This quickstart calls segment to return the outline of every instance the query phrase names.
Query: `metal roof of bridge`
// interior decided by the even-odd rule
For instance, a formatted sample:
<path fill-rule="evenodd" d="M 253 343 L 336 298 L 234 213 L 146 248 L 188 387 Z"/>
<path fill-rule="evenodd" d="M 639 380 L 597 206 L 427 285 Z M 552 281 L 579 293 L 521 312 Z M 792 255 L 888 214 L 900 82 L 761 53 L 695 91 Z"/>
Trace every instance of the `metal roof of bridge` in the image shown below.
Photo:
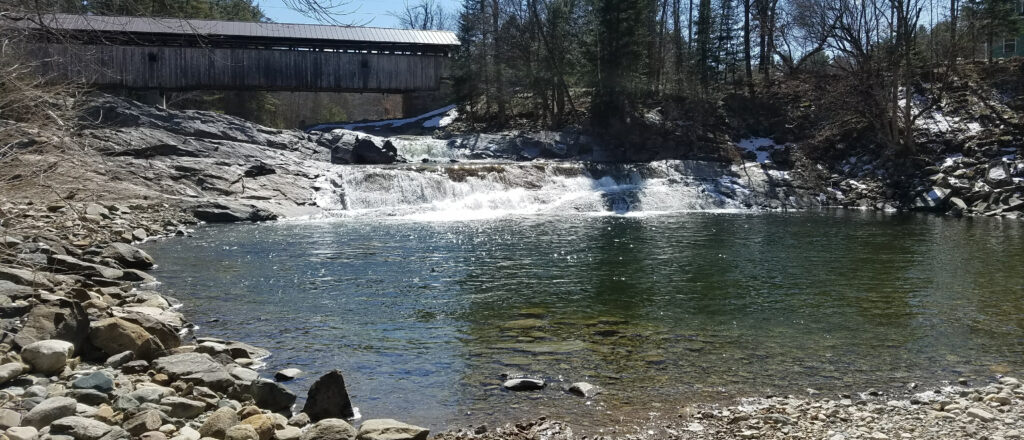
<path fill-rule="evenodd" d="M 169 18 L 53 14 L 46 17 L 44 23 L 49 27 L 72 31 L 121 32 L 142 34 L 191 35 L 278 39 L 287 40 L 318 40 L 323 42 L 444 46 L 457 46 L 461 43 L 452 31 L 430 31 L 348 26 L 225 21 Z"/>

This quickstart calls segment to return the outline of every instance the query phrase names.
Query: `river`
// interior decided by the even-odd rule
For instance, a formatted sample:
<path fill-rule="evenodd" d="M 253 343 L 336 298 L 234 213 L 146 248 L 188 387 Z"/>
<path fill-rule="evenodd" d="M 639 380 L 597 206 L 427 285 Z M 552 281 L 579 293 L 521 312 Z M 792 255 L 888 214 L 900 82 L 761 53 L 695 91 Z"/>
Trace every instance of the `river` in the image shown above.
<path fill-rule="evenodd" d="M 624 417 L 672 416 L 688 403 L 725 401 L 750 396 L 904 389 L 911 381 L 931 385 L 961 376 L 984 377 L 1024 368 L 1024 224 L 1010 220 L 850 211 L 759 212 L 738 210 L 730 204 L 693 205 L 710 211 L 667 212 L 617 208 L 614 203 L 598 210 L 545 208 L 497 212 L 487 203 L 462 203 L 449 211 L 435 203 L 430 209 L 370 210 L 373 214 L 259 224 L 199 227 L 193 237 L 152 241 L 143 247 L 161 264 L 154 273 L 163 283 L 158 289 L 183 301 L 185 314 L 200 326 L 198 334 L 248 342 L 272 350 L 265 373 L 292 366 L 308 373 L 288 386 L 302 395 L 315 378 L 335 367 L 344 373 L 354 402 L 365 418 L 390 417 L 436 429 L 469 423 L 510 421 L 545 415 L 589 426 L 611 426 Z M 515 371 L 546 379 L 549 387 L 539 392 L 511 392 L 501 389 L 502 373 Z M 598 385 L 604 392 L 590 400 L 568 394 L 562 387 L 578 380 Z"/>

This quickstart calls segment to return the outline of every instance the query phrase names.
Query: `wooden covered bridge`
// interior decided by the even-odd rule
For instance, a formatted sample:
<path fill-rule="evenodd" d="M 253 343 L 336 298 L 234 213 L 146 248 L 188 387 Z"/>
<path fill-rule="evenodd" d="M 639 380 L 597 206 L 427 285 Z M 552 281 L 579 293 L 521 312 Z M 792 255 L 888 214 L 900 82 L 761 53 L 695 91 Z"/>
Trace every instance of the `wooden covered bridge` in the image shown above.
<path fill-rule="evenodd" d="M 438 90 L 448 71 L 452 53 L 460 44 L 452 32 L 339 26 L 77 15 L 50 15 L 39 19 L 7 20 L 9 24 L 31 31 L 30 51 L 40 62 L 41 73 L 55 79 L 82 80 L 99 87 L 172 91 L 197 90 L 254 90 L 406 93 Z"/>

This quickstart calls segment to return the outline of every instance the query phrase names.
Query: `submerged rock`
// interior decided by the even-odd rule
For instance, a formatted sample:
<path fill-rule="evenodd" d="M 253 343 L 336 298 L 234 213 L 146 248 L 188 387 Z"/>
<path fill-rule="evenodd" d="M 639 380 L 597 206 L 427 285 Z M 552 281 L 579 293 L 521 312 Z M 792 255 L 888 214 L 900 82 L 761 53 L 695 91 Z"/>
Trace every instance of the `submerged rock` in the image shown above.
<path fill-rule="evenodd" d="M 531 391 L 543 389 L 546 385 L 545 381 L 539 379 L 527 378 L 517 378 L 508 380 L 503 383 L 503 387 L 511 391 Z"/>

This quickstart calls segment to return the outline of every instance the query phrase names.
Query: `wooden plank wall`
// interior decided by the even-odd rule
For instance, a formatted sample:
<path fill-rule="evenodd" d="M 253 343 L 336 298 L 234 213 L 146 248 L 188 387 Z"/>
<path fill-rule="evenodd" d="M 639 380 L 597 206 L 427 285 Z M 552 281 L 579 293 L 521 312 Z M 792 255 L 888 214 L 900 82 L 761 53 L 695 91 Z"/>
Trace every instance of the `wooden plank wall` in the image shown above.
<path fill-rule="evenodd" d="M 345 92 L 388 92 L 395 93 L 438 90 L 442 76 L 447 75 L 449 58 L 441 56 L 348 53 L 314 51 L 229 48 L 163 47 L 38 44 L 31 47 L 41 61 L 40 73 L 58 80 L 85 80 L 93 85 L 134 89 L 195 90 L 209 89 L 226 90 L 332 91 Z"/>

